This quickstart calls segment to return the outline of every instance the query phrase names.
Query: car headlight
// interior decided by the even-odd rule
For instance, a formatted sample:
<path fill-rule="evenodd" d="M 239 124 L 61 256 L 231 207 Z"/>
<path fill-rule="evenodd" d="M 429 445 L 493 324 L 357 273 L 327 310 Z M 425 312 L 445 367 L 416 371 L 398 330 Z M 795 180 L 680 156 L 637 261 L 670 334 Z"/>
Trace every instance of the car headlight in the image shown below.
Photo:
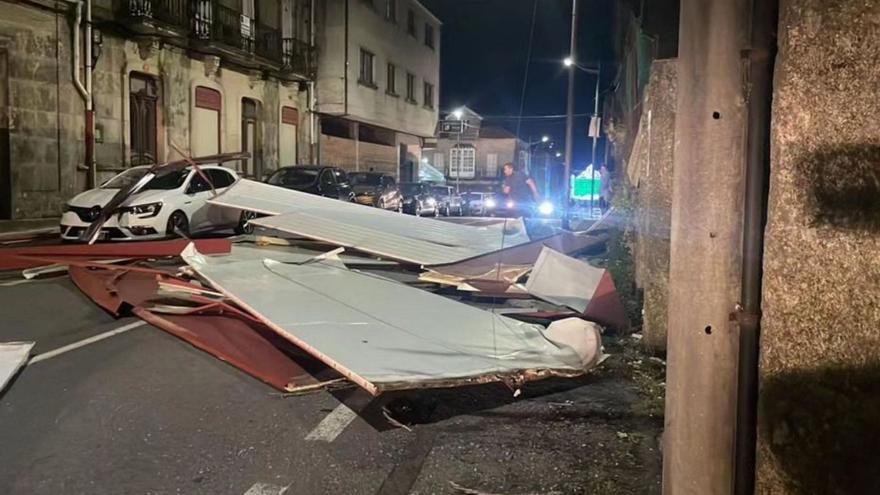
<path fill-rule="evenodd" d="M 429 198 L 426 200 L 426 204 L 430 206 L 435 206 L 436 204 L 436 200 L 433 198 Z"/>
<path fill-rule="evenodd" d="M 152 217 L 157 215 L 160 211 L 162 206 L 161 202 L 132 206 L 130 210 L 132 214 L 138 215 L 142 215 L 148 217 Z"/>
<path fill-rule="evenodd" d="M 554 206 L 551 202 L 547 201 L 545 201 L 540 204 L 539 209 L 539 213 L 543 215 L 550 215 L 552 214 L 554 210 Z"/>
<path fill-rule="evenodd" d="M 486 199 L 484 203 L 485 207 L 489 208 L 493 208 L 497 206 L 496 202 L 495 200 L 490 198 L 491 199 Z"/>
<path fill-rule="evenodd" d="M 505 204 L 507 208 L 511 209 L 514 208 L 515 204 L 516 203 L 512 200 L 508 200 Z"/>

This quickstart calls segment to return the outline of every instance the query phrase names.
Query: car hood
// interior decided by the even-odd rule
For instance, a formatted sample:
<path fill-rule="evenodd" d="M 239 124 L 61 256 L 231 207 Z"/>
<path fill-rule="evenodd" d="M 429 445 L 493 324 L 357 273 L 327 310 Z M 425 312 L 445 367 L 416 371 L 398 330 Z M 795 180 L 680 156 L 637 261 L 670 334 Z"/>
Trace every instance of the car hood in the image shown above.
<path fill-rule="evenodd" d="M 119 190 L 115 189 L 96 188 L 86 191 L 75 196 L 67 202 L 72 206 L 83 207 L 105 206 L 110 200 Z M 132 205 L 145 204 L 162 201 L 165 196 L 172 191 L 164 190 L 148 190 L 135 194 L 126 200 L 122 205 Z"/>

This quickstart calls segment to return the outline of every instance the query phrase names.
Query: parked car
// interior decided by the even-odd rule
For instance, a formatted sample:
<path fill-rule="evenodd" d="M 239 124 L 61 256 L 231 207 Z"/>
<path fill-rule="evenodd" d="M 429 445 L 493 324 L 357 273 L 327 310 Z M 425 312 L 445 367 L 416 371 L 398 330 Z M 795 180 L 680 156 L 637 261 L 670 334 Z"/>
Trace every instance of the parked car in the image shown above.
<path fill-rule="evenodd" d="M 466 211 L 465 214 L 471 216 L 486 216 L 491 214 L 497 206 L 497 202 L 494 193 L 484 192 L 469 192 L 462 195 L 464 206 Z"/>
<path fill-rule="evenodd" d="M 430 188 L 437 201 L 439 210 L 442 215 L 447 216 L 455 215 L 459 216 L 463 215 L 463 201 L 462 196 L 458 194 L 452 186 L 439 185 L 435 185 Z"/>
<path fill-rule="evenodd" d="M 376 172 L 356 172 L 349 174 L 349 177 L 355 197 L 355 201 L 361 204 L 389 210 L 402 211 L 403 207 L 403 197 L 393 176 Z"/>
<path fill-rule="evenodd" d="M 412 214 L 418 216 L 430 215 L 435 216 L 439 215 L 438 201 L 433 195 L 429 184 L 420 182 L 414 182 L 412 183 L 400 183 L 400 189 L 404 199 L 403 209 L 404 213 Z"/>
<path fill-rule="evenodd" d="M 176 231 L 188 235 L 195 232 L 233 227 L 238 234 L 247 233 L 252 230 L 246 223 L 255 216 L 248 212 L 240 212 L 233 209 L 211 206 L 205 202 L 213 196 L 211 186 L 191 166 L 151 180 L 140 192 L 127 199 L 118 210 L 102 227 L 98 239 L 103 240 L 151 240 L 176 235 Z M 129 169 L 104 182 L 100 187 L 80 193 L 66 203 L 60 222 L 61 237 L 66 240 L 78 240 L 85 230 L 98 216 L 104 207 L 116 193 L 141 179 L 149 170 L 150 166 L 137 166 Z M 203 165 L 199 167 L 211 181 L 219 194 L 239 179 L 237 173 L 233 170 L 216 165 Z"/>
<path fill-rule="evenodd" d="M 338 167 L 326 166 L 303 165 L 299 166 L 282 167 L 270 175 L 265 181 L 269 184 L 317 195 L 348 201 L 354 201 L 355 197 L 347 173 Z"/>

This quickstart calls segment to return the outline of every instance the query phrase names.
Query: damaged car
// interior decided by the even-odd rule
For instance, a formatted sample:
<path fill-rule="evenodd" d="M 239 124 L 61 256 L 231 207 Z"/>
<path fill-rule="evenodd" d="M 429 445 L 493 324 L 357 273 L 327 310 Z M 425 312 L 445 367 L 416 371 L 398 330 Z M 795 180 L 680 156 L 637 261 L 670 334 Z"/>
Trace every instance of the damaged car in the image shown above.
<path fill-rule="evenodd" d="M 211 206 L 207 202 L 215 192 L 220 193 L 238 180 L 238 174 L 234 170 L 217 165 L 204 165 L 199 168 L 211 182 L 206 181 L 193 167 L 187 167 L 153 178 L 136 193 L 127 198 L 103 224 L 96 240 L 118 240 L 125 241 L 158 239 L 180 235 L 188 236 L 195 232 L 231 228 L 240 234 L 247 233 L 250 229 L 247 223 L 254 215 L 248 212 L 237 212 Z M 102 211 L 119 192 L 130 187 L 142 179 L 151 170 L 151 166 L 136 166 L 122 172 L 108 180 L 97 188 L 86 191 L 74 197 L 65 204 L 60 223 L 61 238 L 65 240 L 79 240 L 90 225 L 101 216 Z"/>

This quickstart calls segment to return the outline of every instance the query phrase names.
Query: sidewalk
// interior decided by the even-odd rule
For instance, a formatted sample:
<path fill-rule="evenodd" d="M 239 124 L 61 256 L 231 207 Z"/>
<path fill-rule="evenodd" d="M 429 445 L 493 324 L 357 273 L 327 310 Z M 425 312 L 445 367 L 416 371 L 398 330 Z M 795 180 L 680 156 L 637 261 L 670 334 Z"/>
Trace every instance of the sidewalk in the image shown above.
<path fill-rule="evenodd" d="M 36 219 L 8 220 L 0 220 L 0 235 L 5 234 L 10 234 L 33 233 L 49 231 L 58 229 L 59 218 L 40 218 Z"/>

